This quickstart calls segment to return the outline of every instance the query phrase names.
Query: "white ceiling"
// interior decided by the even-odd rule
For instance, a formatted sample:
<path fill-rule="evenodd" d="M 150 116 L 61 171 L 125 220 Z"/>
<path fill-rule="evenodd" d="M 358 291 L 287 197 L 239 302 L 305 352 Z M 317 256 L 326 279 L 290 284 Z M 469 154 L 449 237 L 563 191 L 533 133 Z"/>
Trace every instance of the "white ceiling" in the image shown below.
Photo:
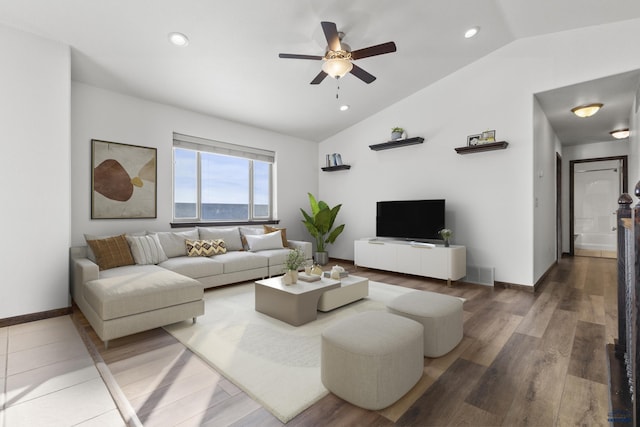
<path fill-rule="evenodd" d="M 0 23 L 65 43 L 72 47 L 72 78 L 76 81 L 314 141 L 320 141 L 396 102 L 515 39 L 640 17 L 640 0 L 537 0 L 405 0 L 401 2 L 386 0 L 244 0 L 228 1 L 198 0 L 0 0 Z M 320 71 L 321 61 L 278 59 L 278 52 L 323 55 L 326 43 L 320 24 L 322 20 L 336 22 L 339 31 L 346 33 L 344 40 L 353 50 L 390 41 L 396 42 L 398 52 L 359 60 L 355 63 L 378 78 L 369 86 L 350 74 L 340 80 L 340 99 L 336 100 L 337 82 L 327 77 L 319 86 L 308 84 Z M 190 44 L 183 49 L 170 45 L 166 36 L 174 30 L 190 37 Z M 482 29 L 477 37 L 466 41 L 463 36 L 464 30 L 477 25 Z M 540 97 L 542 106 L 550 109 L 555 101 L 551 97 Z M 338 106 L 343 103 L 351 105 L 349 112 L 339 112 Z"/>

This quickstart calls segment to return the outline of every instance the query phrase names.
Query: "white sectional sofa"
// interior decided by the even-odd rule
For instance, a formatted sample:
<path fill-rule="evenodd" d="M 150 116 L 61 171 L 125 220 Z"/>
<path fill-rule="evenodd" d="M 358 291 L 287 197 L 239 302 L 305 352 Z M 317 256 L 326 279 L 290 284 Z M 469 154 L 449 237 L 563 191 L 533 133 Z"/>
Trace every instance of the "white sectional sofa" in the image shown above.
<path fill-rule="evenodd" d="M 106 347 L 109 340 L 191 318 L 204 314 L 203 289 L 281 274 L 285 267 L 285 260 L 291 249 L 298 248 L 304 252 L 306 259 L 311 260 L 313 248 L 309 242 L 286 240 L 286 230 L 263 227 L 200 227 L 183 231 L 134 233 L 117 236 L 85 236 L 89 246 L 71 247 L 72 297 Z"/>

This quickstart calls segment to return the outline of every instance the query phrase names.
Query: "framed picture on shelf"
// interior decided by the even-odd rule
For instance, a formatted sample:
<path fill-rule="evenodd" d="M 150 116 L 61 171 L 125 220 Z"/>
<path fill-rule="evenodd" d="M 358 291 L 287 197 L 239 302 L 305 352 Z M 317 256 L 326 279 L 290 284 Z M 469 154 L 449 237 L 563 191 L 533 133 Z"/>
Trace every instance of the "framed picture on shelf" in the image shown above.
<path fill-rule="evenodd" d="M 470 146 L 475 146 L 479 144 L 482 135 L 480 134 L 476 134 L 474 135 L 469 135 L 467 138 L 467 145 Z"/>
<path fill-rule="evenodd" d="M 91 172 L 91 219 L 156 218 L 156 179 L 157 175 L 156 162 L 157 152 L 156 148 L 145 147 L 98 140 L 92 140 Z"/>
<path fill-rule="evenodd" d="M 481 135 L 481 142 L 482 144 L 487 143 L 491 143 L 495 142 L 495 137 L 496 131 L 494 130 L 487 130 L 489 131 L 484 131 Z"/>

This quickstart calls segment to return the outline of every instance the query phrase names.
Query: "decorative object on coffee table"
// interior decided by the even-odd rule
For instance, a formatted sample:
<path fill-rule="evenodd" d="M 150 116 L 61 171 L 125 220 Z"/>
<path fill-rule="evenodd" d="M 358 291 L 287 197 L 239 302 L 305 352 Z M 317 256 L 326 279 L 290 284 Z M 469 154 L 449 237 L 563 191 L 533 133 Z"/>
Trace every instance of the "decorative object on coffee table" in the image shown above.
<path fill-rule="evenodd" d="M 285 272 L 283 278 L 283 283 L 288 285 L 297 283 L 298 277 L 298 271 L 303 265 L 306 261 L 304 252 L 299 248 L 295 248 L 290 251 L 287 256 L 285 260 Z"/>

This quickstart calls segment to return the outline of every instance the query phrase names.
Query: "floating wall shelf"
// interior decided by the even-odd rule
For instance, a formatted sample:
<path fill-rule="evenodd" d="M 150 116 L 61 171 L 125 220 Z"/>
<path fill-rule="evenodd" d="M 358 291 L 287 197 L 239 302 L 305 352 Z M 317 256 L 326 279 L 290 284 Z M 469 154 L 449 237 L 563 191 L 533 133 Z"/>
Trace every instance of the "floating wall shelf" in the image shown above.
<path fill-rule="evenodd" d="M 423 143 L 424 138 L 420 137 L 412 137 L 414 138 L 409 138 L 389 141 L 384 143 L 369 145 L 370 149 L 376 151 L 412 145 L 419 144 Z"/>
<path fill-rule="evenodd" d="M 341 170 L 347 170 L 351 168 L 351 166 L 346 164 L 342 164 L 344 165 L 331 166 L 325 167 L 320 168 L 324 171 L 329 172 L 331 172 Z"/>
<path fill-rule="evenodd" d="M 506 149 L 509 143 L 505 141 L 499 141 L 501 142 L 488 143 L 477 145 L 470 146 L 460 147 L 455 148 L 455 151 L 459 154 L 467 154 L 493 150 Z"/>

